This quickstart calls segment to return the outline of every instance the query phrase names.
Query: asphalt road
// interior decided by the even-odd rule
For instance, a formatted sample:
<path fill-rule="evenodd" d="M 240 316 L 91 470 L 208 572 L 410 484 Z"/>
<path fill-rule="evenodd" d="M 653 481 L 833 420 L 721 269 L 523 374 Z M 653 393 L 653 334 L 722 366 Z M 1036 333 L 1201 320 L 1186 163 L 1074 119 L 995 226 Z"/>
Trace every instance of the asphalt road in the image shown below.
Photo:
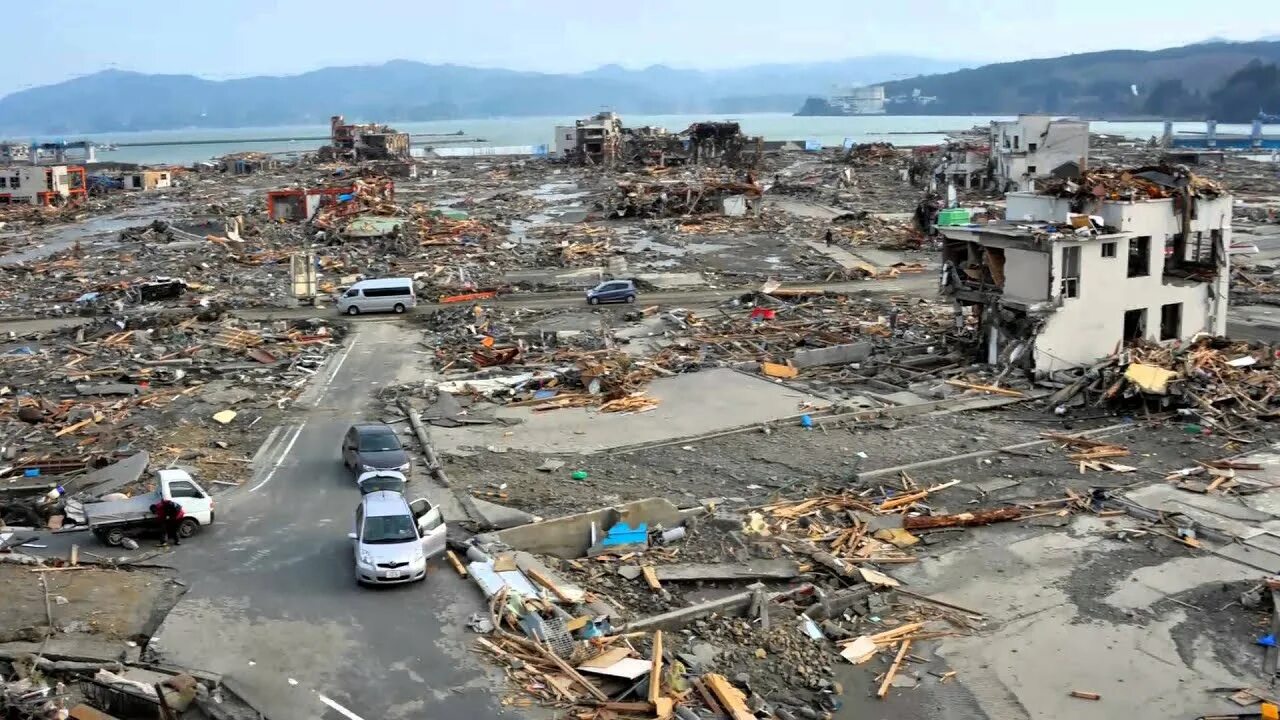
<path fill-rule="evenodd" d="M 354 581 L 348 533 L 359 495 L 338 454 L 339 439 L 353 420 L 379 417 L 366 411 L 377 388 L 414 378 L 417 357 L 398 322 L 357 322 L 347 350 L 337 355 L 294 407 L 300 412 L 295 425 L 284 427 L 264 451 L 260 472 L 240 489 L 220 496 L 216 524 L 180 547 L 170 560 L 192 587 L 158 631 L 151 645 L 167 661 L 225 674 L 228 684 L 273 720 L 356 717 L 366 720 L 433 717 L 478 720 L 500 717 L 499 692 L 504 680 L 473 653 L 465 619 L 482 607 L 480 591 L 469 581 L 459 578 L 443 559 L 434 560 L 425 583 L 391 588 L 359 588 Z M 425 489 L 426 480 L 418 478 L 410 488 Z"/>

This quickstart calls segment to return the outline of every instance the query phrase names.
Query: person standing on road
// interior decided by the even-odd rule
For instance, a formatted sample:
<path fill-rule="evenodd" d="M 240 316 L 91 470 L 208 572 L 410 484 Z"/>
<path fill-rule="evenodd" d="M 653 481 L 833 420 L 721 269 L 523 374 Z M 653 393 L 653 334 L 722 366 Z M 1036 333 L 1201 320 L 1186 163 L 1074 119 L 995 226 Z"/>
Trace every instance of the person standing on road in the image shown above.
<path fill-rule="evenodd" d="M 150 508 L 160 522 L 163 535 L 161 546 L 167 546 L 171 537 L 175 546 L 180 544 L 179 528 L 185 513 L 181 505 L 170 499 L 163 499 L 159 502 L 154 504 Z"/>
<path fill-rule="evenodd" d="M 829 227 L 825 233 L 825 243 L 827 247 L 831 247 L 833 244 L 833 235 L 832 231 Z"/>

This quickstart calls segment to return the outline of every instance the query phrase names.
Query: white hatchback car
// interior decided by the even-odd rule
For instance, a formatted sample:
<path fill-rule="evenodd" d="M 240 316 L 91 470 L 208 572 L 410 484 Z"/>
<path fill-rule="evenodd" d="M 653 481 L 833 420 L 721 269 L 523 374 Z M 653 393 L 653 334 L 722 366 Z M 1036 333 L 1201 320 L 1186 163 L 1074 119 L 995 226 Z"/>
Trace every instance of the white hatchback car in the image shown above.
<path fill-rule="evenodd" d="M 424 498 L 409 502 L 398 492 L 379 490 L 364 495 L 355 512 L 354 529 L 347 537 L 352 541 L 356 583 L 375 585 L 412 582 L 425 579 L 427 559 L 442 554 L 446 547 L 446 527 L 440 510 Z"/>

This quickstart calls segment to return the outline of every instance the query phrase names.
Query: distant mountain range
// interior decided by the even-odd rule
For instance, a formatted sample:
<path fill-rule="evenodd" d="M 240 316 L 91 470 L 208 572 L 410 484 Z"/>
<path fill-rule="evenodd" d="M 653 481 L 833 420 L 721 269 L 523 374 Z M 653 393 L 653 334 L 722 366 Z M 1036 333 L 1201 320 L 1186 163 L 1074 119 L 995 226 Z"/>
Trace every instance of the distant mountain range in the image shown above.
<path fill-rule="evenodd" d="M 19 91 L 0 99 L 0 134 L 58 134 L 188 128 L 209 128 L 327 123 L 330 115 L 340 113 L 353 120 L 394 122 L 505 116 L 587 115 L 605 108 L 632 114 L 700 113 L 735 113 L 794 110 L 808 95 L 830 93 L 834 88 L 957 70 L 966 63 L 917 57 L 884 55 L 808 64 L 769 64 L 730 70 L 704 71 L 676 69 L 658 65 L 635 71 L 612 65 L 577 74 L 553 74 L 429 64 L 398 60 L 375 66 L 331 67 L 293 76 L 248 78 L 212 81 L 188 75 L 159 75 L 109 70 L 51 85 Z"/>
<path fill-rule="evenodd" d="M 1279 87 L 1273 86 L 1271 67 L 1280 61 L 1280 42 L 1207 42 L 1155 51 L 1116 50 L 995 64 L 885 83 L 889 113 L 942 115 L 1044 113 L 1098 117 L 1210 117 L 1229 122 L 1247 122 L 1260 111 L 1280 114 Z"/>

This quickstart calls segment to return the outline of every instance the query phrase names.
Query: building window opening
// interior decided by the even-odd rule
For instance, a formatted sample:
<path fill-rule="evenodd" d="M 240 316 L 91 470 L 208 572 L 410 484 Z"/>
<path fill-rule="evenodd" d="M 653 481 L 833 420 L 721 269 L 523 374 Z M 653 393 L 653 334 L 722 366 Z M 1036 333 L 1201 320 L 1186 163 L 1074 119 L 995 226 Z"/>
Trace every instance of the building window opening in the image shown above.
<path fill-rule="evenodd" d="M 1014 135 L 1013 138 L 1013 149 L 1018 150 L 1020 144 L 1020 140 L 1019 136 Z"/>
<path fill-rule="evenodd" d="M 1080 250 L 1079 246 L 1062 247 L 1061 295 L 1066 298 L 1074 298 L 1079 297 L 1080 267 Z"/>
<path fill-rule="evenodd" d="M 1127 344 L 1142 340 L 1145 336 L 1146 314 L 1146 308 L 1129 310 L 1124 313 L 1123 341 Z"/>
<path fill-rule="evenodd" d="M 1150 275 L 1150 256 L 1151 236 L 1145 236 L 1129 239 L 1128 267 L 1127 277 L 1144 277 Z"/>
<path fill-rule="evenodd" d="M 1115 258 L 1117 255 L 1117 242 L 1104 242 L 1101 246 L 1101 257 L 1106 258 Z"/>
<path fill-rule="evenodd" d="M 1033 175 L 1036 174 L 1037 170 L 1037 166 L 1033 165 L 1029 165 L 1027 169 L 1029 174 Z"/>
<path fill-rule="evenodd" d="M 1160 338 L 1162 341 L 1175 340 L 1181 337 L 1181 317 L 1182 303 L 1163 304 L 1161 310 L 1161 315 Z"/>

